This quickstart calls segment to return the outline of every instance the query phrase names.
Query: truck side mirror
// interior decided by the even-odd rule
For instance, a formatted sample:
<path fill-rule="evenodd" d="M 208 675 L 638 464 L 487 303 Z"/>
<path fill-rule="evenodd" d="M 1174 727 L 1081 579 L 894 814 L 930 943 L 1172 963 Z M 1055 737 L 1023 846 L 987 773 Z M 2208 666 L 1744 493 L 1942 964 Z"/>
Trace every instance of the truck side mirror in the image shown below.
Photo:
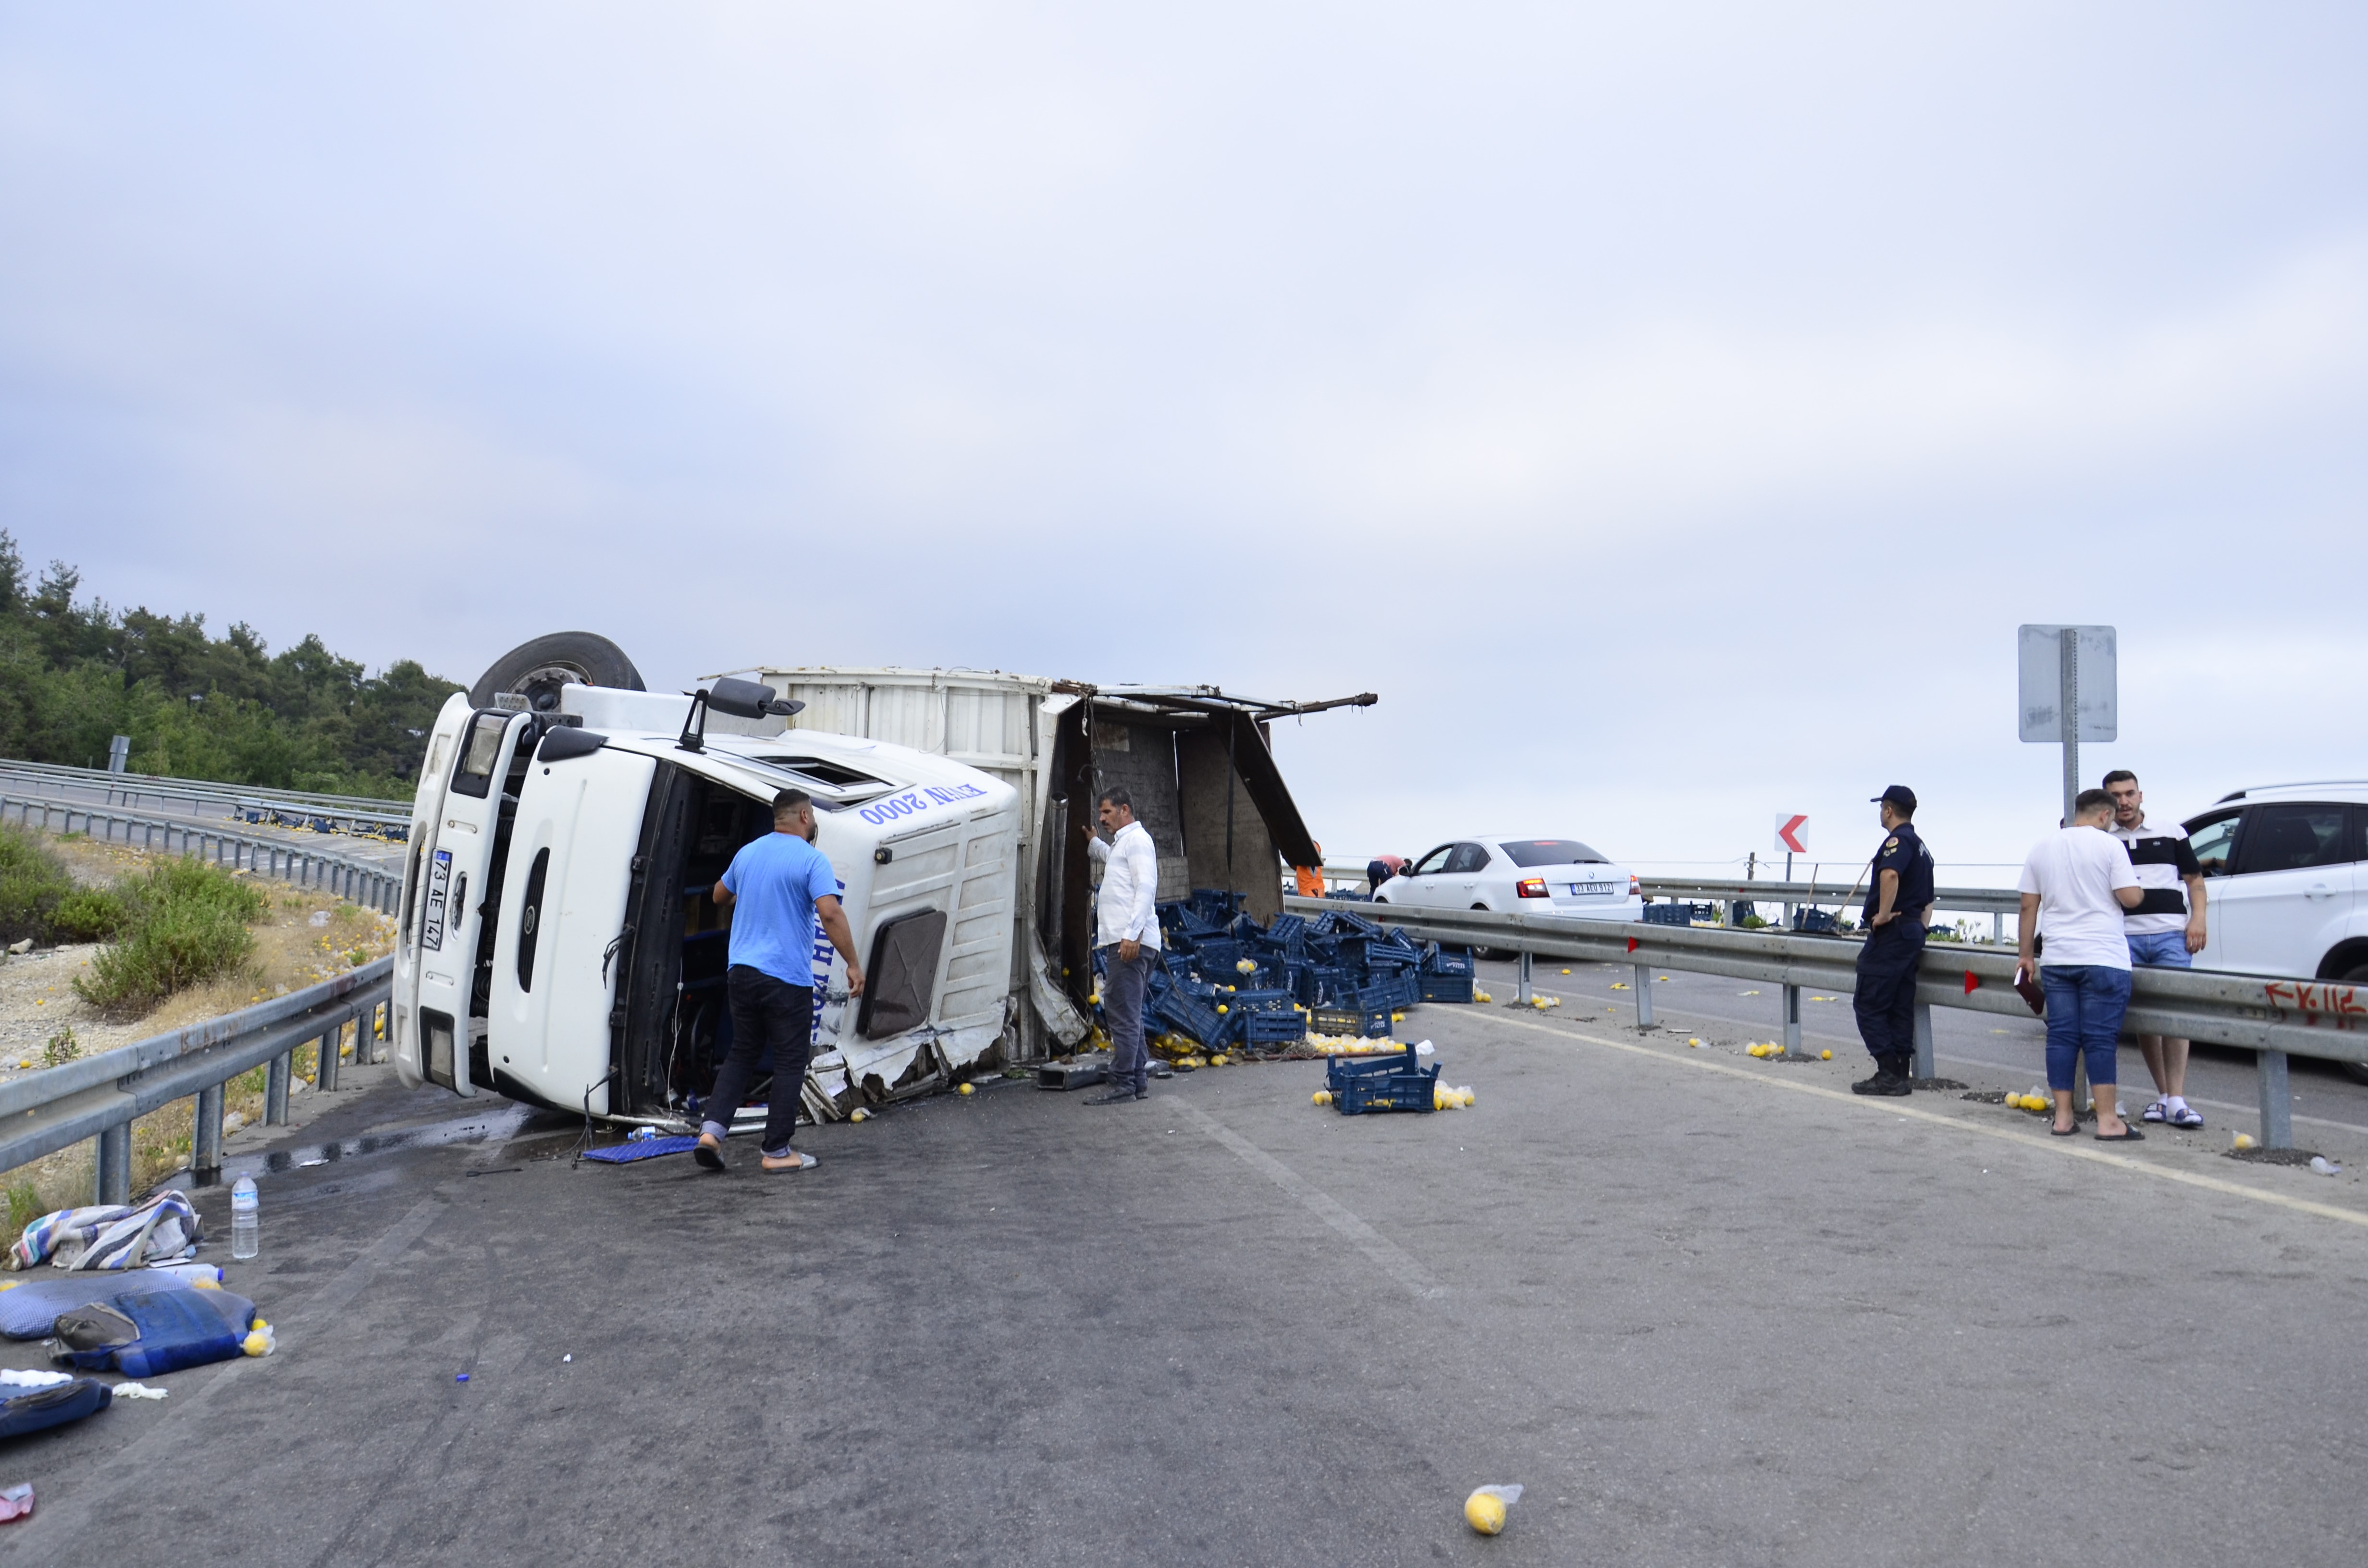
<path fill-rule="evenodd" d="M 753 682 L 729 678 L 716 681 L 707 691 L 707 705 L 715 711 L 746 719 L 791 715 L 803 710 L 803 702 L 780 700 L 774 688 Z"/>

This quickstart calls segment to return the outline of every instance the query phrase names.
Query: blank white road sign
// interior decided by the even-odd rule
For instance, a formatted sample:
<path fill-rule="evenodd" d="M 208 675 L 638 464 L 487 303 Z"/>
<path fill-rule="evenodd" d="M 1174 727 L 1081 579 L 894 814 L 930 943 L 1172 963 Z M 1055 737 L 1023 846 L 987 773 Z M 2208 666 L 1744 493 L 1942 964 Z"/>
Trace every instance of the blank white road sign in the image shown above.
<path fill-rule="evenodd" d="M 2058 721 L 2062 697 L 2062 632 L 2074 632 L 2077 645 L 2077 742 L 2111 742 L 2117 739 L 2117 637 L 2112 626 L 2072 626 L 2023 624 L 2019 630 L 2019 738 L 2025 743 L 2055 743 L 2065 739 Z"/>

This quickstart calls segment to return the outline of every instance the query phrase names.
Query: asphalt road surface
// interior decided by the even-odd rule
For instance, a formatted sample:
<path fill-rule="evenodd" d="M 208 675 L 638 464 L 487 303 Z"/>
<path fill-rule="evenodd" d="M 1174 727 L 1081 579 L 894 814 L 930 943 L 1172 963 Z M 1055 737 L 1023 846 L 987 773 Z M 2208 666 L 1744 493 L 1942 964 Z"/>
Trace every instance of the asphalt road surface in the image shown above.
<path fill-rule="evenodd" d="M 1766 1064 L 1742 1055 L 1777 1005 L 1662 984 L 1661 1012 L 1691 1028 L 1641 1035 L 1611 1017 L 1608 969 L 1551 1017 L 1432 1006 L 1411 1014 L 1475 1109 L 1352 1119 L 1309 1105 L 1322 1064 L 1236 1065 L 1158 1083 L 1149 1102 L 1103 1108 L 1018 1082 L 812 1131 L 814 1171 L 766 1177 L 745 1142 L 723 1176 L 677 1156 L 617 1168 L 571 1163 L 569 1121 L 384 1085 L 325 1096 L 262 1182 L 264 1255 L 229 1272 L 278 1324 L 277 1355 L 165 1377 L 168 1401 L 120 1406 L 65 1432 L 0 1446 L 0 1483 L 32 1480 L 40 1511 L 4 1538 L 19 1562 L 957 1564 L 1752 1564 L 2357 1562 L 2368 1398 L 2368 1187 L 2225 1159 L 2226 1128 L 2111 1150 L 1951 1093 L 1861 1101 L 1835 1010 L 1833 1062 Z M 1986 1071 L 1970 1053 L 2029 1050 L 1943 1028 L 1948 1066 L 1983 1086 L 2028 1086 L 2028 1062 Z M 1461 1523 L 1463 1496 L 1488 1482 L 1526 1487 L 1503 1537 L 1481 1540 Z M 2322 1145 L 2350 1165 L 2368 1138 L 2328 1129 Z M 1758 1029 L 1708 1026 L 1713 1003 Z"/>

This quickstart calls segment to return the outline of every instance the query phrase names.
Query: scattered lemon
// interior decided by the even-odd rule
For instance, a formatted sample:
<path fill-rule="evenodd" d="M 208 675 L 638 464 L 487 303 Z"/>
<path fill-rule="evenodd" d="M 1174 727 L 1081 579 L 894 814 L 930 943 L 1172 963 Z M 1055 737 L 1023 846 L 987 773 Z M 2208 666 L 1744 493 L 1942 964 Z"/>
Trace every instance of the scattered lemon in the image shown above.
<path fill-rule="evenodd" d="M 1221 1015 L 1229 1012 L 1229 1006 L 1222 1003 L 1217 1006 L 1217 1010 Z"/>
<path fill-rule="evenodd" d="M 1468 1497 L 1463 1511 L 1467 1523 L 1477 1533 L 1493 1536 L 1500 1532 L 1505 1525 L 1507 1515 L 1503 1500 L 1486 1490 L 1477 1490 Z"/>
<path fill-rule="evenodd" d="M 2237 1131 L 2233 1137 L 2233 1147 L 2237 1150 L 2248 1150 L 2257 1146 L 2257 1142 L 2251 1135 Z"/>
<path fill-rule="evenodd" d="M 870 1113 L 862 1108 L 857 1108 L 850 1113 L 849 1120 L 853 1122 L 861 1122 L 870 1119 Z"/>
<path fill-rule="evenodd" d="M 1312 1096 L 1312 1104 L 1319 1107 L 1331 1105 L 1333 1097 L 1329 1090 L 1318 1090 Z"/>
<path fill-rule="evenodd" d="M 1564 968 L 1559 972 L 1564 975 L 1569 975 L 1572 971 L 1567 968 Z"/>
<path fill-rule="evenodd" d="M 1690 1048 L 1697 1049 L 1701 1048 L 1702 1042 L 1697 1038 L 1690 1038 L 1687 1042 Z"/>
<path fill-rule="evenodd" d="M 1830 1049 L 1820 1051 L 1820 1060 L 1825 1061 L 1828 1061 L 1832 1060 L 1832 1053 Z"/>
<path fill-rule="evenodd" d="M 956 1093 L 962 1096 L 969 1096 L 974 1093 L 973 1085 L 967 1081 L 957 1085 Z"/>

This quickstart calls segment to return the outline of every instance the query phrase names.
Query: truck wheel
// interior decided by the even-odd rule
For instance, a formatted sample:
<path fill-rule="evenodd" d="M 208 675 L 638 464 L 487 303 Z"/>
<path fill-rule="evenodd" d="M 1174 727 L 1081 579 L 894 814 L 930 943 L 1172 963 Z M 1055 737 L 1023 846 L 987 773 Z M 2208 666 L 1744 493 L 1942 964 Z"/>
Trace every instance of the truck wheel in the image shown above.
<path fill-rule="evenodd" d="M 2340 983 L 2351 985 L 2368 985 L 2368 964 L 2355 966 L 2340 978 Z M 2357 1081 L 2368 1084 L 2368 1062 L 2346 1062 L 2340 1064 L 2344 1071 Z"/>
<path fill-rule="evenodd" d="M 581 631 L 543 635 L 518 646 L 493 664 L 469 691 L 472 708 L 491 708 L 499 693 L 524 695 L 533 711 L 551 711 L 557 708 L 561 687 L 572 683 L 640 691 L 645 688 L 639 672 L 619 646 L 605 637 Z"/>

